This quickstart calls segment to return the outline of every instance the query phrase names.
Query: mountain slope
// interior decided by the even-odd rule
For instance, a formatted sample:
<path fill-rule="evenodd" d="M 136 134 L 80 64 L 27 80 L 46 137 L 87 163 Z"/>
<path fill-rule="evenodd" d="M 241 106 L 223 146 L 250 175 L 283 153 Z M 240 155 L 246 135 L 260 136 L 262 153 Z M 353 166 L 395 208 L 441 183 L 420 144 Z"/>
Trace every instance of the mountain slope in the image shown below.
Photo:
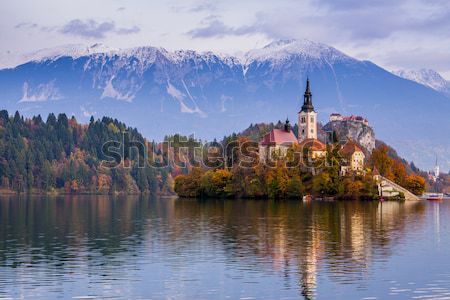
<path fill-rule="evenodd" d="M 439 92 L 442 92 L 450 97 L 450 81 L 445 80 L 439 73 L 433 70 L 429 69 L 422 69 L 418 70 L 398 70 L 393 73 L 405 79 L 411 80 L 429 87 Z"/>
<path fill-rule="evenodd" d="M 85 121 L 93 114 L 98 117 L 104 115 L 116 117 L 141 130 L 144 135 L 160 139 L 166 134 L 178 133 L 210 139 L 243 130 L 251 123 L 268 122 L 288 117 L 294 121 L 301 104 L 306 77 L 311 78 L 314 104 L 319 114 L 319 120 L 326 123 L 329 113 L 359 114 L 368 118 L 378 138 L 384 140 L 395 147 L 401 155 L 425 168 L 431 167 L 437 154 L 445 169 L 450 169 L 450 140 L 441 134 L 450 132 L 448 117 L 450 110 L 450 101 L 440 93 L 423 85 L 399 77 L 370 62 L 354 59 L 329 46 L 309 41 L 288 40 L 275 42 L 261 49 L 251 51 L 241 60 L 232 56 L 186 51 L 170 52 L 162 48 L 143 47 L 124 50 L 72 52 L 44 56 L 13 68 L 0 70 L 0 96 L 1 106 L 11 111 L 18 109 L 26 115 L 54 112 L 65 112 Z"/>

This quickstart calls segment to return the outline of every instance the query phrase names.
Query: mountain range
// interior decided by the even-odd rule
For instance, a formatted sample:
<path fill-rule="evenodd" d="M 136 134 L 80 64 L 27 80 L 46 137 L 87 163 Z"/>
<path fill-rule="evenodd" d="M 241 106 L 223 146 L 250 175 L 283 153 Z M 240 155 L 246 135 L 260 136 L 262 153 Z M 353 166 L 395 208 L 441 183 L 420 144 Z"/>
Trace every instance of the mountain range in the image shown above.
<path fill-rule="evenodd" d="M 429 87 L 450 97 L 450 81 L 445 79 L 437 72 L 431 69 L 422 69 L 418 70 L 399 70 L 392 72 L 395 74 L 403 78 L 414 81 Z"/>
<path fill-rule="evenodd" d="M 110 50 L 99 44 L 90 47 L 70 46 L 40 51 L 25 57 L 22 64 L 0 69 L 0 107 L 12 112 L 17 110 L 26 115 L 65 112 L 76 116 L 79 121 L 87 121 L 92 115 L 96 118 L 105 115 L 117 118 L 137 128 L 150 139 L 160 140 L 167 134 L 179 133 L 209 140 L 246 129 L 251 123 L 276 121 L 288 117 L 294 121 L 301 106 L 306 77 L 311 79 L 314 106 L 319 115 L 319 120 L 326 123 L 331 112 L 362 115 L 367 118 L 376 133 L 376 137 L 396 148 L 399 154 L 424 169 L 432 168 L 437 156 L 442 169 L 450 170 L 450 100 L 446 88 L 438 84 L 435 76 L 403 72 L 394 74 L 371 62 L 355 59 L 330 46 L 307 40 L 282 40 L 248 52 L 241 57 L 210 52 L 199 52 L 188 50 L 170 51 L 156 47 L 140 47 L 123 50 Z"/>

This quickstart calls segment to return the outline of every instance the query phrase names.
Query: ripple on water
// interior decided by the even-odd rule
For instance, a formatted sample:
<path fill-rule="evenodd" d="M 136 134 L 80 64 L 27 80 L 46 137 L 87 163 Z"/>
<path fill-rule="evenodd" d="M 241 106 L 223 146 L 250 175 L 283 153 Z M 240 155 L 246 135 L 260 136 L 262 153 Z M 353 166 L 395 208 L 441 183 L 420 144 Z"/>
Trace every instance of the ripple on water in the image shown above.
<path fill-rule="evenodd" d="M 450 248 L 449 226 L 450 210 L 448 203 L 442 203 L 439 210 L 426 204 L 350 202 L 302 204 L 297 201 L 195 201 L 151 199 L 113 199 L 93 197 L 54 200 L 33 199 L 34 210 L 29 208 L 30 201 L 21 202 L 0 198 L 0 298 L 63 298 L 86 299 L 95 298 L 174 299 L 328 299 L 337 297 L 345 299 L 443 299 L 450 296 L 450 268 L 445 250 Z M 43 205 L 45 209 L 35 209 Z M 424 275 L 424 265 L 428 268 Z"/>

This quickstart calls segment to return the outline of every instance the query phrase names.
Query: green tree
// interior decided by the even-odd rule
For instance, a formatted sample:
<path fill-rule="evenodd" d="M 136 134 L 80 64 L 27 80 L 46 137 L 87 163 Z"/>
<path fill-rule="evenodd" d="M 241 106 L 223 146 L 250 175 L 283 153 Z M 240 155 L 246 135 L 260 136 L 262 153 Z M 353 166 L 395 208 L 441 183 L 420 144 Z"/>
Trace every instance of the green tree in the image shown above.
<path fill-rule="evenodd" d="M 295 175 L 291 177 L 288 180 L 286 188 L 286 196 L 289 198 L 298 198 L 302 197 L 304 192 L 304 188 L 301 179 L 299 175 Z"/>

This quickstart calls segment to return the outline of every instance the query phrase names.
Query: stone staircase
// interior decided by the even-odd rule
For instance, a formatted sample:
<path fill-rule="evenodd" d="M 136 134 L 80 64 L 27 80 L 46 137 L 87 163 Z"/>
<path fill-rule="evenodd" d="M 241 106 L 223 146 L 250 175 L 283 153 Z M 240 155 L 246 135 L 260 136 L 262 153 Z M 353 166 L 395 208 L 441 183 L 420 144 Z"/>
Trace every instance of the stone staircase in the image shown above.
<path fill-rule="evenodd" d="M 378 184 L 378 188 L 380 196 L 389 197 L 395 196 L 399 194 L 400 192 L 404 194 L 405 198 L 405 200 L 420 200 L 420 198 L 408 190 L 401 186 L 384 177 L 380 175 L 375 175 L 374 177 Z"/>

